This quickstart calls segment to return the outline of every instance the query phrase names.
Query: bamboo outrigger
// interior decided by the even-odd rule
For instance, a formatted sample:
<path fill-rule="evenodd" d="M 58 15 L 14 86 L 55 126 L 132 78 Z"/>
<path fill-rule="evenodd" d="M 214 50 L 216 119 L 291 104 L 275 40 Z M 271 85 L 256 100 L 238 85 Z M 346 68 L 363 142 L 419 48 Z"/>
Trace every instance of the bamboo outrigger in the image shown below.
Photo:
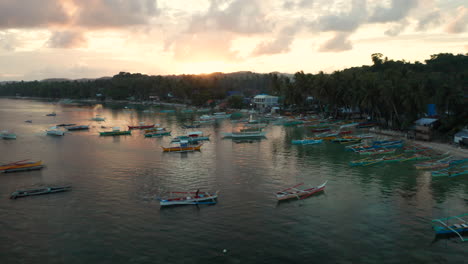
<path fill-rule="evenodd" d="M 447 217 L 448 218 L 435 219 L 431 221 L 436 234 L 437 235 L 454 235 L 458 236 L 461 240 L 465 242 L 468 241 L 468 238 L 463 237 L 463 234 L 468 233 L 468 222 L 462 218 L 468 216 L 468 213 L 462 215 Z M 456 224 L 449 224 L 448 221 L 454 219 L 458 220 Z M 447 223 L 445 222 L 443 221 L 447 221 Z"/>

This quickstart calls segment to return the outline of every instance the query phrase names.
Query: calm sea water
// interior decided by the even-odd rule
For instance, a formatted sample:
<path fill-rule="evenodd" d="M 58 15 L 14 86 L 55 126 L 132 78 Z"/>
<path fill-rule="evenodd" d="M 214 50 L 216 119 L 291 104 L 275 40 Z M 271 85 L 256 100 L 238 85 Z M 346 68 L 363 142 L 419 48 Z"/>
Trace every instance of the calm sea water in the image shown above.
<path fill-rule="evenodd" d="M 366 168 L 350 168 L 347 162 L 359 158 L 343 150 L 343 146 L 330 143 L 307 146 L 292 146 L 289 141 L 309 135 L 306 129 L 270 126 L 266 129 L 267 139 L 258 142 L 236 143 L 222 138 L 221 132 L 230 132 L 233 125 L 229 120 L 199 129 L 211 135 L 211 140 L 204 145 L 200 153 L 163 153 L 160 146 L 169 144 L 170 138 L 145 138 L 138 129 L 131 136 L 99 137 L 97 132 L 106 130 L 100 126 L 119 126 L 123 129 L 138 122 L 157 123 L 172 130 L 172 136 L 188 132 L 180 126 L 198 115 L 176 114 L 161 115 L 99 105 L 83 106 L 69 106 L 37 101 L 0 99 L 0 129 L 7 129 L 17 133 L 17 140 L 0 140 L 0 163 L 25 159 L 42 160 L 47 167 L 40 171 L 0 174 L 0 263 L 464 263 L 468 256 L 468 245 L 453 239 L 435 240 L 429 220 L 468 212 L 468 177 L 433 179 L 428 172 L 417 171 L 409 164 L 396 164 Z M 162 209 L 154 198 L 162 191 L 194 191 L 199 188 L 208 191 L 220 191 L 218 204 L 210 206 L 186 206 Z M 301 182 L 316 186 L 328 179 L 326 191 L 305 200 L 277 203 L 274 192 Z M 49 185 L 73 185 L 72 192 L 10 200 L 8 195 L 15 190 Z M 89 131 L 74 132 L 61 137 L 46 136 L 44 130 L 59 123 L 75 123 L 93 126 Z M 106 118 L 105 122 L 88 121 L 97 114 Z M 57 117 L 44 116 L 55 110 Z"/>

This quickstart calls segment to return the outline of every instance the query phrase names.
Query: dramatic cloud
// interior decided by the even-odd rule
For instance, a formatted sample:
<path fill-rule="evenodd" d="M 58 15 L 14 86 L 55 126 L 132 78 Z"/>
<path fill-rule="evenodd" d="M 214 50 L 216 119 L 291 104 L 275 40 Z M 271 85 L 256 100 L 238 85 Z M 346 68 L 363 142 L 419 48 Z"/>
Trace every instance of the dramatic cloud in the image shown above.
<path fill-rule="evenodd" d="M 423 17 L 418 21 L 417 30 L 420 31 L 426 30 L 429 26 L 434 26 L 439 24 L 440 22 L 441 15 L 439 10 L 437 10 L 430 13 Z"/>
<path fill-rule="evenodd" d="M 369 21 L 370 22 L 384 23 L 389 22 L 398 21 L 406 17 L 411 10 L 417 6 L 419 0 L 392 0 L 390 6 L 391 7 L 387 7 L 379 6 L 375 8 L 374 13 L 370 16 Z"/>
<path fill-rule="evenodd" d="M 321 31 L 332 31 L 351 32 L 355 30 L 365 21 L 367 17 L 366 0 L 353 0 L 352 3 L 351 10 L 347 13 L 342 13 L 334 14 L 323 16 L 318 19 L 313 26 Z"/>
<path fill-rule="evenodd" d="M 319 49 L 319 51 L 326 52 L 340 52 L 352 49 L 352 45 L 348 38 L 350 35 L 350 33 L 341 32 L 337 33 L 336 33 L 334 37 L 323 44 Z"/>
<path fill-rule="evenodd" d="M 50 38 L 48 42 L 48 46 L 52 48 L 73 48 L 85 46 L 87 42 L 82 32 L 76 31 L 62 31 L 60 32 L 54 32 Z"/>
<path fill-rule="evenodd" d="M 258 45 L 252 53 L 253 56 L 266 55 L 276 54 L 281 53 L 285 53 L 290 51 L 290 46 L 294 40 L 294 38 L 300 27 L 297 23 L 293 25 L 288 27 L 283 28 L 279 33 L 276 39 L 268 42 L 263 42 Z"/>
<path fill-rule="evenodd" d="M 259 0 L 235 0 L 229 4 L 226 8 L 222 9 L 221 8 L 222 1 L 212 1 L 211 5 L 206 13 L 201 15 L 193 15 L 188 31 L 192 33 L 203 32 L 207 30 L 212 30 L 232 32 L 242 34 L 252 34 L 265 32 L 271 29 L 270 23 L 267 19 L 267 16 L 261 5 Z"/>
<path fill-rule="evenodd" d="M 468 8 L 466 7 L 460 6 L 457 10 L 457 14 L 455 18 L 447 25 L 446 30 L 449 33 L 461 33 L 466 31 L 468 27 Z"/>
<path fill-rule="evenodd" d="M 119 27 L 136 25 L 147 24 L 150 19 L 158 14 L 157 4 L 156 0 L 130 0 L 132 1 L 124 0 L 74 0 L 75 5 L 77 6 L 76 21 L 75 20 L 76 25 L 91 28 L 96 28 Z"/>
<path fill-rule="evenodd" d="M 28 1 L 16 0 L 0 0 L 0 29 L 5 28 L 34 28 L 54 24 L 64 24 L 68 22 L 69 18 L 65 10 L 60 1 L 52 0 L 32 0 Z"/>

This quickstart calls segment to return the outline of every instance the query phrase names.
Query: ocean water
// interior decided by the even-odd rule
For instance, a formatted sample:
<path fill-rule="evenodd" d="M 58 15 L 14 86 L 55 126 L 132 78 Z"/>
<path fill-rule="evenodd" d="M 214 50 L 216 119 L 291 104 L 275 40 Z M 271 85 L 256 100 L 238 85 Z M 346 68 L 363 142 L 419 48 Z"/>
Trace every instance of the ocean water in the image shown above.
<path fill-rule="evenodd" d="M 205 143 L 199 153 L 163 153 L 160 146 L 169 145 L 170 137 L 145 138 L 142 131 L 134 130 L 131 136 L 101 137 L 97 133 L 118 126 L 123 129 L 140 122 L 157 123 L 171 130 L 173 136 L 186 134 L 187 130 L 180 126 L 198 118 L 197 114 L 157 114 L 119 107 L 97 105 L 73 106 L 41 101 L 0 99 L 0 129 L 9 129 L 18 135 L 17 140 L 0 140 L 0 163 L 25 159 L 42 160 L 47 167 L 39 171 L 0 174 L 0 263 L 334 263 L 464 263 L 468 256 L 467 245 L 455 239 L 436 239 L 429 220 L 468 212 L 468 178 L 464 176 L 453 178 L 432 178 L 430 173 L 414 169 L 412 164 L 389 164 L 367 168 L 349 167 L 348 162 L 361 157 L 345 151 L 342 145 L 330 143 L 306 146 L 291 145 L 291 141 L 311 134 L 307 128 L 268 126 L 266 139 L 239 143 L 222 138 L 222 132 L 230 132 L 235 125 L 228 120 L 196 129 L 210 135 L 211 140 Z M 160 208 L 156 197 L 166 191 L 197 191 L 219 191 L 218 203 L 214 205 L 186 206 Z M 322 184 L 326 179 L 328 183 L 324 192 L 305 199 L 278 203 L 273 193 L 301 182 L 312 186 Z M 11 200 L 8 195 L 15 190 L 55 185 L 72 185 L 73 191 Z M 73 123 L 92 126 L 90 130 L 69 133 L 62 137 L 45 136 L 45 128 L 61 123 Z M 105 122 L 90 121 L 97 113 L 106 118 Z M 49 112 L 57 112 L 57 117 L 46 117 Z"/>

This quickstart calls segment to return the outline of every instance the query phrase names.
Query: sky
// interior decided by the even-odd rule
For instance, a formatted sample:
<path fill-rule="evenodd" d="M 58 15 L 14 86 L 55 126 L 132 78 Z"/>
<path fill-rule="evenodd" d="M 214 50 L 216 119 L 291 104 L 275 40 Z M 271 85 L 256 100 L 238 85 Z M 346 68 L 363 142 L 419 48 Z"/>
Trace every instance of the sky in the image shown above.
<path fill-rule="evenodd" d="M 96 78 L 115 75 L 122 71 L 152 75 L 193 74 L 219 72 L 252 71 L 262 73 L 275 72 L 294 73 L 301 70 L 308 73 L 331 72 L 351 67 L 371 64 L 371 53 L 381 53 L 390 59 L 423 62 L 435 53 L 468 54 L 468 0 L 251 0 L 0 0 L 0 81 L 19 80 L 40 80 L 48 78 Z"/>

